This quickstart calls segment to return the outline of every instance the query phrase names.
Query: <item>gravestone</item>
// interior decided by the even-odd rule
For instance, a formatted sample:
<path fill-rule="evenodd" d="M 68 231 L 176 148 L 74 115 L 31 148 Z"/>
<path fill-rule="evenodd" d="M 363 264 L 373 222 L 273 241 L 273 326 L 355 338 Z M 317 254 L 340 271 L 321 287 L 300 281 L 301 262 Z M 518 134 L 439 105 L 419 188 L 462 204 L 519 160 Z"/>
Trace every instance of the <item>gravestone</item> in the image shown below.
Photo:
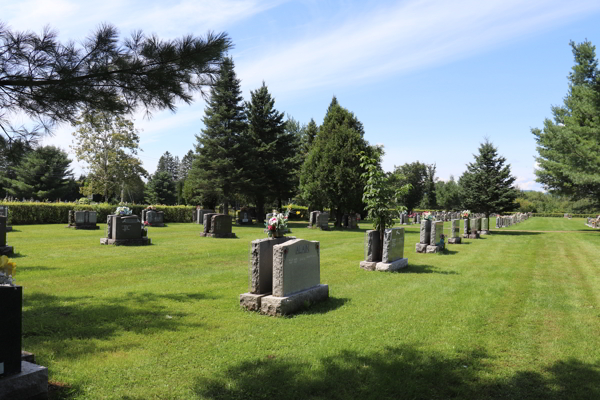
<path fill-rule="evenodd" d="M 348 219 L 348 229 L 358 229 L 357 219 L 355 215 L 350 215 Z"/>
<path fill-rule="evenodd" d="M 378 271 L 396 271 L 408 266 L 408 259 L 404 257 L 404 228 L 392 228 L 384 230 L 383 253 L 381 262 L 377 262 L 375 269 Z"/>
<path fill-rule="evenodd" d="M 198 224 L 204 224 L 204 215 L 208 213 L 214 213 L 214 211 L 213 210 L 203 209 L 196 209 L 194 213 L 194 217 L 193 221 Z"/>
<path fill-rule="evenodd" d="M 382 250 L 381 247 L 381 243 L 380 232 L 377 230 L 369 230 L 365 232 L 364 251 L 364 261 L 360 261 L 360 268 L 370 271 L 376 270 L 376 264 L 381 261 L 380 256 Z"/>
<path fill-rule="evenodd" d="M 471 232 L 470 222 L 468 218 L 469 217 L 464 217 L 463 222 L 463 238 L 469 238 L 469 236 Z"/>
<path fill-rule="evenodd" d="M 328 285 L 320 284 L 320 242 L 300 239 L 294 239 L 273 246 L 273 279 L 272 294 L 261 298 L 261 313 L 269 315 L 282 315 L 291 314 L 300 310 L 310 304 L 326 300 L 329 296 L 329 290 Z"/>
<path fill-rule="evenodd" d="M 472 239 L 478 239 L 480 236 L 480 227 L 481 219 L 477 217 L 475 217 L 470 219 L 470 231 L 469 238 Z"/>
<path fill-rule="evenodd" d="M 418 214 L 416 216 L 416 223 L 419 224 L 421 223 L 421 216 L 422 215 Z"/>
<path fill-rule="evenodd" d="M 451 244 L 461 244 L 461 239 L 459 236 L 459 220 L 457 219 L 452 219 L 451 221 L 450 238 L 448 239 L 448 243 Z"/>
<path fill-rule="evenodd" d="M 443 235 L 443 221 L 431 222 L 430 239 L 429 244 L 426 249 L 426 253 L 436 253 L 444 248 Z"/>
<path fill-rule="evenodd" d="M 7 285 L 5 286 L 0 286 L 0 302 L 2 310 L 2 327 L 0 331 L 0 386 L 2 386 L 2 381 L 5 376 L 21 373 L 22 326 L 22 313 L 23 293 L 22 286 L 15 286 Z"/>
<path fill-rule="evenodd" d="M 214 213 L 210 212 L 212 213 L 204 213 L 203 216 L 203 233 L 207 234 L 208 233 L 210 232 L 212 217 L 213 215 L 217 215 L 218 214 Z"/>
<path fill-rule="evenodd" d="M 96 224 L 97 222 L 97 211 L 80 211 L 70 210 L 68 216 L 68 228 L 90 230 L 100 229 Z"/>
<path fill-rule="evenodd" d="M 308 228 L 317 228 L 318 216 L 320 212 L 321 211 L 311 211 L 309 215 L 309 223 Z"/>
<path fill-rule="evenodd" d="M 489 219 L 487 218 L 481 218 L 481 228 L 480 235 L 485 235 L 489 234 Z"/>
<path fill-rule="evenodd" d="M 272 293 L 273 271 L 273 246 L 284 243 L 297 238 L 293 237 L 284 237 L 260 239 L 251 242 L 250 253 L 249 278 L 249 292 L 240 295 L 240 305 L 244 308 L 251 311 L 259 311 L 261 307 L 261 298 Z"/>
<path fill-rule="evenodd" d="M 2 205 L 0 205 L 0 216 L 3 216 L 8 218 L 8 206 Z M 10 226 L 6 225 L 5 230 L 7 232 L 11 232 L 13 228 Z M 8 219 L 6 223 L 7 225 L 8 223 Z"/>
<path fill-rule="evenodd" d="M 329 213 L 325 212 L 322 212 L 318 214 L 318 220 L 317 225 L 318 223 L 318 228 L 322 230 L 329 230 L 329 224 L 328 226 L 329 217 Z"/>
<path fill-rule="evenodd" d="M 164 221 L 164 212 L 162 211 L 150 210 L 143 210 L 143 222 L 145 222 L 154 227 L 163 227 L 165 226 Z"/>
<path fill-rule="evenodd" d="M 115 215 L 107 215 L 107 237 L 99 239 L 101 244 L 112 245 L 125 245 L 132 246 L 147 245 L 151 244 L 151 240 L 147 236 L 147 230 L 136 215 L 125 216 Z"/>
<path fill-rule="evenodd" d="M 430 243 L 431 229 L 431 220 L 422 219 L 420 226 L 420 241 L 416 245 L 416 253 L 422 253 L 426 252 L 427 247 Z"/>
<path fill-rule="evenodd" d="M 232 221 L 230 216 L 225 214 L 212 214 L 208 213 L 203 217 L 205 218 L 204 231 L 199 235 L 204 237 L 221 238 L 236 238 L 235 233 L 232 233 Z M 210 217 L 210 222 L 207 221 Z"/>
<path fill-rule="evenodd" d="M 5 216 L 0 216 L 0 255 L 4 255 L 8 256 L 13 254 L 13 246 L 8 246 L 6 241 L 7 235 L 6 236 L 7 231 L 6 229 L 7 217 Z"/>
<path fill-rule="evenodd" d="M 238 219 L 238 224 L 243 225 L 251 225 L 253 224 L 252 219 L 249 212 L 247 211 L 238 211 L 239 214 Z"/>

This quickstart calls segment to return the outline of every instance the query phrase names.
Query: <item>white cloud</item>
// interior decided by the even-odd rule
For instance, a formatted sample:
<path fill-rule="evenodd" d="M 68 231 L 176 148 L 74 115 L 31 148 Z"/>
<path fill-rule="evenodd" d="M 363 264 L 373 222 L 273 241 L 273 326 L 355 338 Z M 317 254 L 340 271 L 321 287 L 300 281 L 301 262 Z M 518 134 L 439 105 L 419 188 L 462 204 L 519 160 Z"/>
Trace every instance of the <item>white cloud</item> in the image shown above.
<path fill-rule="evenodd" d="M 240 78 L 247 89 L 259 86 L 264 79 L 275 92 L 301 91 L 326 86 L 353 85 L 357 82 L 383 78 L 387 75 L 400 73 L 449 62 L 478 51 L 489 50 L 492 46 L 566 22 L 570 19 L 600 9 L 600 3 L 596 1 L 579 1 L 573 2 L 551 1 L 489 0 L 484 2 L 471 0 L 454 1 L 434 0 L 418 1 L 414 0 L 399 3 L 391 7 L 382 7 L 347 20 L 341 25 L 330 24 L 333 28 L 327 31 L 315 27 L 311 34 L 291 44 L 284 38 L 279 42 L 270 41 L 271 47 L 267 49 L 257 58 L 242 57 L 237 64 Z"/>

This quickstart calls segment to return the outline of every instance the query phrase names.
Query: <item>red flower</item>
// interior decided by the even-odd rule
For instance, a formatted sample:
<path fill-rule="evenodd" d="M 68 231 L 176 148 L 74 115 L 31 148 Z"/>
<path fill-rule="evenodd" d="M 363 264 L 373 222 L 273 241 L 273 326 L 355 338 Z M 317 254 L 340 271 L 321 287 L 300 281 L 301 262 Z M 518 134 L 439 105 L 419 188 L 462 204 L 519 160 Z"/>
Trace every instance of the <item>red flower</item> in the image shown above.
<path fill-rule="evenodd" d="M 277 228 L 273 225 L 268 225 L 268 230 L 275 231 L 276 229 Z"/>

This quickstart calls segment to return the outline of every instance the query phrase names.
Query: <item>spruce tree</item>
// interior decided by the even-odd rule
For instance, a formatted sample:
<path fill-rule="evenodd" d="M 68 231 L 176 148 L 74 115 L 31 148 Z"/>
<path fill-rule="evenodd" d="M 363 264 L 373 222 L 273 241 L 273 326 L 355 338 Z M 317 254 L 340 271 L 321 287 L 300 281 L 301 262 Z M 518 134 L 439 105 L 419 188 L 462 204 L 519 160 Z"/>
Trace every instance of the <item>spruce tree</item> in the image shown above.
<path fill-rule="evenodd" d="M 291 194 L 293 175 L 294 171 L 290 168 L 290 158 L 294 156 L 295 137 L 286 132 L 286 124 L 283 120 L 285 114 L 276 110 L 274 106 L 275 101 L 270 94 L 267 87 L 263 81 L 262 86 L 251 93 L 251 101 L 245 103 L 245 107 L 248 124 L 248 128 L 244 134 L 244 146 L 243 167 L 245 182 L 241 192 L 254 202 L 256 207 L 257 219 L 261 223 L 264 219 L 264 206 L 267 200 L 280 199 Z"/>
<path fill-rule="evenodd" d="M 576 61 L 569 76 L 569 90 L 562 106 L 551 107 L 554 120 L 546 119 L 542 130 L 536 128 L 531 130 L 536 138 L 539 157 L 535 158 L 539 166 L 535 172 L 537 176 L 537 181 L 543 184 L 546 189 L 556 194 L 570 196 L 573 200 L 588 199 L 600 208 L 600 71 L 596 57 L 595 48 L 588 40 L 580 44 L 570 43 Z"/>
<path fill-rule="evenodd" d="M 513 184 L 516 178 L 510 173 L 510 165 L 505 165 L 506 158 L 498 155 L 497 149 L 487 140 L 479 146 L 479 154 L 475 156 L 475 162 L 467 164 L 467 169 L 459 179 L 460 193 L 463 207 L 477 213 L 484 213 L 488 219 L 491 213 L 496 212 L 501 213 L 516 210 L 519 204 L 515 202 L 518 193 Z"/>
<path fill-rule="evenodd" d="M 150 204 L 158 204 L 171 205 L 175 204 L 176 198 L 176 190 L 175 183 L 170 174 L 166 171 L 159 171 L 157 170 L 146 185 L 145 196 L 146 201 Z"/>
<path fill-rule="evenodd" d="M 240 146 L 241 136 L 246 127 L 246 120 L 240 86 L 240 81 L 235 75 L 233 59 L 227 57 L 222 64 L 219 78 L 211 89 L 210 99 L 203 120 L 205 126 L 200 135 L 197 135 L 196 154 L 186 181 L 187 198 L 211 202 L 224 202 L 224 213 L 228 213 L 228 202 L 239 190 L 241 175 L 240 163 L 245 151 Z"/>
<path fill-rule="evenodd" d="M 179 166 L 180 162 L 177 156 L 173 157 L 167 150 L 159 159 L 157 167 L 157 171 L 164 171 L 168 172 L 171 176 L 173 181 L 178 181 Z"/>
<path fill-rule="evenodd" d="M 361 212 L 363 208 L 363 191 L 367 178 L 361 174 L 367 172 L 361 164 L 359 153 L 363 150 L 367 157 L 373 157 L 373 150 L 364 138 L 364 127 L 354 114 L 339 105 L 337 100 L 334 96 L 323 122 L 301 169 L 300 182 L 300 188 L 303 198 L 307 200 L 311 208 L 328 207 L 336 218 L 336 226 L 340 227 L 342 218 L 345 213 Z"/>

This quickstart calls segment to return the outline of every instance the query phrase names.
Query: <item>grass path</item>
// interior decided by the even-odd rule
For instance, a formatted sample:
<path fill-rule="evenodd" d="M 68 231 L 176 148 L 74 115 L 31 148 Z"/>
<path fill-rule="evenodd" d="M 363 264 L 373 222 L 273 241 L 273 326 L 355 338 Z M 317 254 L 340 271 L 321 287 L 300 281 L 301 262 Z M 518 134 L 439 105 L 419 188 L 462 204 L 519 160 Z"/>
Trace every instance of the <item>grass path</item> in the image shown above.
<path fill-rule="evenodd" d="M 103 231 L 73 231 L 58 225 L 18 226 L 7 238 L 17 251 L 17 281 L 24 286 L 24 348 L 35 353 L 39 362 L 49 368 L 50 379 L 67 386 L 52 393 L 52 399 L 383 399 L 387 398 L 428 399 L 600 399 L 600 233 L 588 233 L 582 221 L 535 217 L 511 228 L 494 229 L 491 235 L 459 245 L 450 245 L 444 254 L 415 254 L 414 247 L 419 235 L 418 226 L 406 226 L 405 251 L 410 266 L 402 273 L 372 273 L 357 268 L 363 256 L 364 222 L 360 231 L 313 231 L 296 222 L 292 227 L 294 237 L 321 241 L 321 281 L 330 285 L 330 300 L 293 317 L 272 318 L 240 310 L 237 296 L 248 289 L 248 251 L 250 240 L 265 237 L 261 227 L 233 227 L 239 239 L 200 238 L 198 224 L 170 224 L 165 228 L 149 228 L 153 246 L 130 248 L 98 245 Z M 513 228 L 535 230 L 544 227 L 547 232 L 523 232 Z M 565 229 L 572 232 L 548 232 Z"/>

